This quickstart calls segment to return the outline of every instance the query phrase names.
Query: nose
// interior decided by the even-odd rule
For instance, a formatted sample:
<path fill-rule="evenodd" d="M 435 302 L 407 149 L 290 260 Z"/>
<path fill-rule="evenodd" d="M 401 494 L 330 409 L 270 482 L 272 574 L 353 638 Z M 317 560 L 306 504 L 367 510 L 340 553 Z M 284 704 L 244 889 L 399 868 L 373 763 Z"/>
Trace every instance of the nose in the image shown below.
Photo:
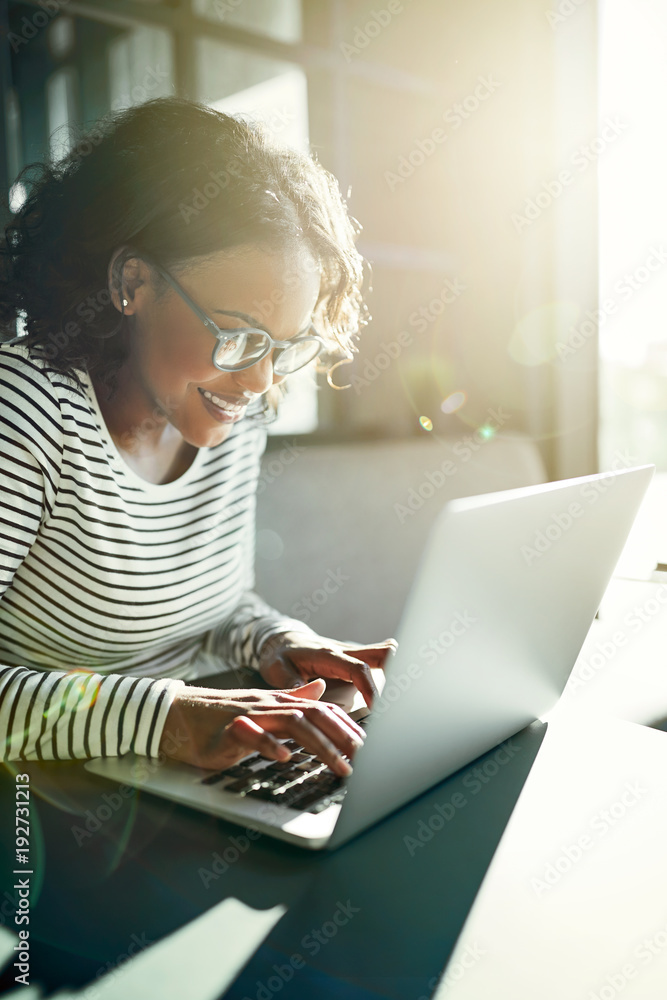
<path fill-rule="evenodd" d="M 251 393 L 259 395 L 265 393 L 272 385 L 282 381 L 281 377 L 275 376 L 273 371 L 272 352 L 271 353 L 250 367 L 242 370 L 235 374 L 235 380 L 239 386 Z"/>

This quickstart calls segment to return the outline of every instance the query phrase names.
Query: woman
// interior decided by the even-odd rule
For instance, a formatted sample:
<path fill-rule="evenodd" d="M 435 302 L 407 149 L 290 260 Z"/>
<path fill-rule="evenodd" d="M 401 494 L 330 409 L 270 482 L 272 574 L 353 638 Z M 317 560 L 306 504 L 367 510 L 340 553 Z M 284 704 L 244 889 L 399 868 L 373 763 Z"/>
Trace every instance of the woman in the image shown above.
<path fill-rule="evenodd" d="M 25 333 L 0 349 L 0 494 L 3 504 L 0 603 L 0 735 L 5 759 L 62 759 L 135 753 L 168 756 L 203 767 L 224 768 L 254 750 L 279 761 L 290 756 L 280 740 L 289 736 L 321 757 L 337 774 L 346 775 L 364 733 L 340 708 L 320 701 L 327 677 L 347 680 L 371 702 L 375 690 L 369 668 L 382 665 L 394 640 L 364 649 L 347 649 L 266 606 L 253 592 L 254 495 L 265 438 L 262 403 L 288 375 L 324 352 L 348 352 L 359 324 L 361 271 L 352 228 L 333 178 L 306 155 L 272 147 L 260 129 L 190 102 L 161 98 L 108 119 L 56 167 L 42 167 L 0 245 L 0 321 L 8 334 L 21 315 Z M 255 668 L 276 690 L 221 690 L 183 684 L 211 671 L 210 662 Z"/>

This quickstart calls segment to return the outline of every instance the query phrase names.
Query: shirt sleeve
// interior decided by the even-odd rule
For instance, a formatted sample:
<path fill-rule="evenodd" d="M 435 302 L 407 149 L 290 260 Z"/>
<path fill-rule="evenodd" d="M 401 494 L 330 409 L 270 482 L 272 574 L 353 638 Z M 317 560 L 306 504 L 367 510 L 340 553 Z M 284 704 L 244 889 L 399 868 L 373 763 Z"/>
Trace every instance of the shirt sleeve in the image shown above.
<path fill-rule="evenodd" d="M 137 753 L 156 757 L 169 708 L 183 681 L 139 678 L 79 671 L 42 670 L 0 663 L 0 759 L 64 759 L 119 755 L 133 749 Z M 57 394 L 41 368 L 8 352 L 0 355 L 0 601 L 6 593 L 52 507 L 59 481 L 63 448 L 63 422 Z"/>
<path fill-rule="evenodd" d="M 5 760 L 56 760 L 119 756 L 130 751 L 150 757 L 157 757 L 168 711 L 183 681 L 170 679 L 150 679 L 109 674 L 105 675 L 80 671 L 41 671 L 19 667 L 0 667 L 0 742 Z"/>
<path fill-rule="evenodd" d="M 247 591 L 230 617 L 210 634 L 206 649 L 218 656 L 232 667 L 249 667 L 259 670 L 259 657 L 263 646 L 272 636 L 289 631 L 295 631 L 303 634 L 305 639 L 317 635 L 310 627 L 300 620 L 290 618 L 266 604 L 258 595 L 251 591 Z"/>

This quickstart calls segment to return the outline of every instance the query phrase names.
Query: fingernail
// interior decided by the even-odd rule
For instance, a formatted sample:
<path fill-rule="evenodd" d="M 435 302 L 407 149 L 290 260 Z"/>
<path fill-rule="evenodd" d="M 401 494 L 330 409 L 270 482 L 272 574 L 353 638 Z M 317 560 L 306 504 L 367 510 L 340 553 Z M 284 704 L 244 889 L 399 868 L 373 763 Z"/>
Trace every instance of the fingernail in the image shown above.
<path fill-rule="evenodd" d="M 348 762 L 344 758 L 340 757 L 338 761 L 339 769 L 342 773 L 342 776 L 349 776 L 352 772 L 352 768 Z"/>

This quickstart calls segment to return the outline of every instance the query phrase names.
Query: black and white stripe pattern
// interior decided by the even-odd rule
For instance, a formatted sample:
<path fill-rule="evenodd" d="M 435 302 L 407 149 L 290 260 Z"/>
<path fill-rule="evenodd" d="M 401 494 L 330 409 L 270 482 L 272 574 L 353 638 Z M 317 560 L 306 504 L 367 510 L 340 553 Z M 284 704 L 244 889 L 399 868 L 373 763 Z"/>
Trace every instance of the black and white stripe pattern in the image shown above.
<path fill-rule="evenodd" d="M 88 379 L 82 392 L 17 343 L 0 347 L 0 746 L 6 759 L 59 759 L 117 755 L 129 751 L 156 756 L 167 713 L 182 680 L 210 672 L 211 656 L 219 666 L 256 665 L 263 641 L 288 628 L 311 630 L 266 606 L 253 592 L 255 491 L 266 431 L 248 418 L 236 424 L 226 442 L 212 449 L 200 449 L 191 468 L 177 482 L 159 486 L 143 481 L 125 465 L 111 440 Z"/>

